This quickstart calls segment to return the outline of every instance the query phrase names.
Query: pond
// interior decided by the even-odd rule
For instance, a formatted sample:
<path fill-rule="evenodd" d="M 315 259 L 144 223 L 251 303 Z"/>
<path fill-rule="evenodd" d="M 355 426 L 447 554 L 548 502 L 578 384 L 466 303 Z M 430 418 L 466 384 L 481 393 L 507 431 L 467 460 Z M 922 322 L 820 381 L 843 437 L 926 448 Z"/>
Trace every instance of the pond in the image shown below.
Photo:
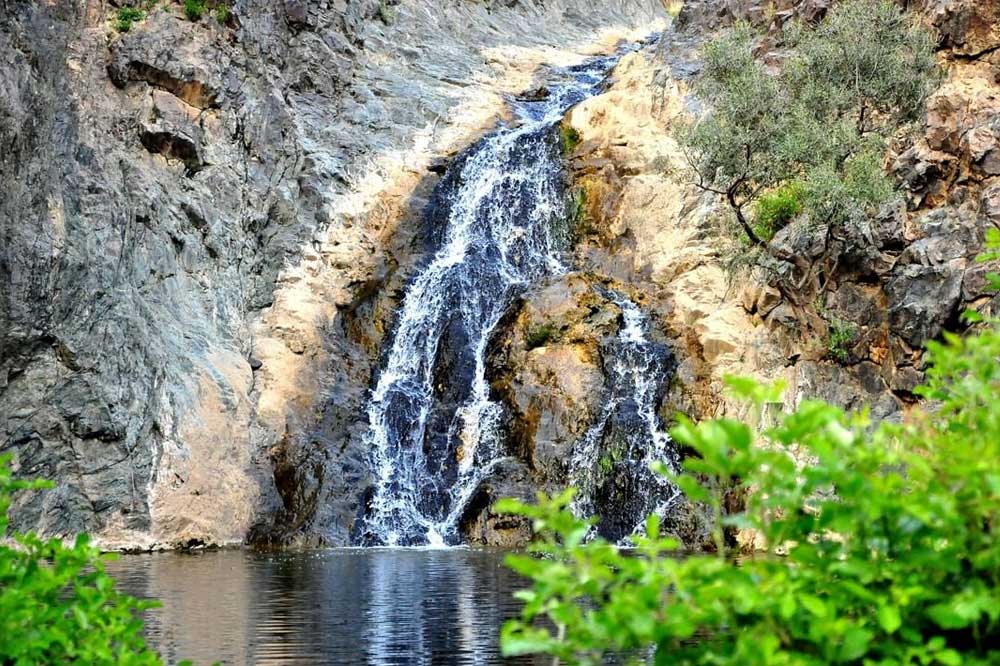
<path fill-rule="evenodd" d="M 168 664 L 190 658 L 198 666 L 212 663 L 270 665 L 314 664 L 431 665 L 542 664 L 549 660 L 503 660 L 498 653 L 498 631 L 503 621 L 518 614 L 520 603 L 511 596 L 525 582 L 503 565 L 503 552 L 455 547 L 451 549 L 352 549 L 291 553 L 260 553 L 232 550 L 123 556 L 108 567 L 123 591 L 138 597 L 159 599 L 163 606 L 146 612 L 147 637 Z"/>

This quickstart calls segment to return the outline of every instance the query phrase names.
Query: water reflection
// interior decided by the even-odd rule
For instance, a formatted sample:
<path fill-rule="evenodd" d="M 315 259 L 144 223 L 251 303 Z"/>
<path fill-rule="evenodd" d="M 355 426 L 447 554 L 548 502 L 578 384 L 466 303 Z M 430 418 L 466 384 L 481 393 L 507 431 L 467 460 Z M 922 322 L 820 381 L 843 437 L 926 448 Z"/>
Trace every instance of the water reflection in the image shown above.
<path fill-rule="evenodd" d="M 265 666 L 300 664 L 370 664 L 374 666 L 532 664 L 544 661 L 500 659 L 496 638 L 502 621 L 518 613 L 519 603 L 510 595 L 524 583 L 502 565 L 502 553 L 480 550 L 422 550 L 356 549 L 307 553 L 262 554 L 239 551 L 125 556 L 108 567 L 124 591 L 138 596 L 159 598 L 163 607 L 147 612 L 147 631 L 151 642 L 169 663 L 191 658 L 198 664 L 255 664 Z"/>

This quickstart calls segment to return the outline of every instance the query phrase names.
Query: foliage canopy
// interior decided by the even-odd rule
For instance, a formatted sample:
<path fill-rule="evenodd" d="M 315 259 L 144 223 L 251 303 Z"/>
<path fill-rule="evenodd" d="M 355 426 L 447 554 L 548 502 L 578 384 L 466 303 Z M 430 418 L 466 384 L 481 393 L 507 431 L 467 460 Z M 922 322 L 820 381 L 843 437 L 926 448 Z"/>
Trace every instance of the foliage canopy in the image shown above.
<path fill-rule="evenodd" d="M 754 55 L 755 36 L 748 24 L 740 24 L 705 48 L 703 71 L 695 90 L 709 109 L 700 119 L 680 126 L 677 135 L 698 187 L 724 196 L 748 237 L 757 245 L 765 242 L 747 220 L 743 208 L 766 191 L 795 180 L 804 184 L 804 208 L 818 223 L 839 223 L 877 207 L 892 195 L 892 187 L 880 166 L 886 142 L 900 127 L 917 119 L 936 80 L 933 40 L 927 31 L 889 0 L 848 0 L 833 7 L 819 26 L 792 25 L 784 35 L 790 53 L 774 73 Z"/>

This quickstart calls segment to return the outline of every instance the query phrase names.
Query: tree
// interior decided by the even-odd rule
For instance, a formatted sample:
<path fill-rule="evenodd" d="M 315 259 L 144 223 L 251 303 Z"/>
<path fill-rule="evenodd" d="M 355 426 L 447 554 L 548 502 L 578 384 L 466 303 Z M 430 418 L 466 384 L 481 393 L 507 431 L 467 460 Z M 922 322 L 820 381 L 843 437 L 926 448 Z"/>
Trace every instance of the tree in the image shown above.
<path fill-rule="evenodd" d="M 753 36 L 748 24 L 742 24 L 705 47 L 704 69 L 696 88 L 699 98 L 710 106 L 710 111 L 696 122 L 680 125 L 678 138 L 688 164 L 696 176 L 695 184 L 700 188 L 725 197 L 744 231 L 755 245 L 761 242 L 744 215 L 743 208 L 767 188 L 775 185 L 783 179 L 789 169 L 775 160 L 782 137 L 784 111 L 780 80 L 770 75 L 753 55 Z"/>
<path fill-rule="evenodd" d="M 889 0 L 849 0 L 835 6 L 816 28 L 795 23 L 785 34 L 790 53 L 779 73 L 772 74 L 753 56 L 754 38 L 748 24 L 741 24 L 706 47 L 704 70 L 694 90 L 709 109 L 701 118 L 680 126 L 677 135 L 698 188 L 723 195 L 752 244 L 761 245 L 766 242 L 745 217 L 744 207 L 763 193 L 784 183 L 800 182 L 804 208 L 818 222 L 835 224 L 876 207 L 892 196 L 892 186 L 880 165 L 887 139 L 902 126 L 917 119 L 936 80 L 933 42 L 928 32 Z"/>
<path fill-rule="evenodd" d="M 82 534 L 70 548 L 57 539 L 44 541 L 32 533 L 11 535 L 15 547 L 0 545 L 0 665 L 62 664 L 116 666 L 159 666 L 162 662 L 156 653 L 148 648 L 142 635 L 142 622 L 137 613 L 156 605 L 118 593 L 104 569 L 105 557 Z M 0 456 L 0 536 L 6 535 L 8 527 L 7 513 L 13 492 L 48 487 L 45 483 L 12 480 L 8 456 Z"/>

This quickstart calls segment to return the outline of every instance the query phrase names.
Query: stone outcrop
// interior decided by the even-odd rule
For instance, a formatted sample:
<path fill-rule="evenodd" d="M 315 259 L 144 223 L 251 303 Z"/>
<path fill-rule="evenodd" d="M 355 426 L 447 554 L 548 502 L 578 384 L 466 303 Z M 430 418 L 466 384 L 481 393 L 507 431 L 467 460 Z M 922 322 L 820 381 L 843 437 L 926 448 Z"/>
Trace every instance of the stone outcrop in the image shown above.
<path fill-rule="evenodd" d="M 426 168 L 489 128 L 503 111 L 503 95 L 529 88 L 540 64 L 576 59 L 647 31 L 660 10 L 656 3 L 639 0 L 598 8 L 572 0 L 491 4 L 410 0 L 400 3 L 237 0 L 228 22 L 186 20 L 178 3 L 162 3 L 124 34 L 113 30 L 115 4 L 86 0 L 49 3 L 10 0 L 0 3 L 0 185 L 0 453 L 12 453 L 17 473 L 55 479 L 56 489 L 21 496 L 13 510 L 14 526 L 60 536 L 88 530 L 108 547 L 141 548 L 243 542 L 249 529 L 278 515 L 289 533 L 311 533 L 313 542 L 342 543 L 363 454 L 347 445 L 400 288 L 424 249 L 419 210 L 436 174 Z M 320 488 L 327 518 L 313 522 Z"/>

